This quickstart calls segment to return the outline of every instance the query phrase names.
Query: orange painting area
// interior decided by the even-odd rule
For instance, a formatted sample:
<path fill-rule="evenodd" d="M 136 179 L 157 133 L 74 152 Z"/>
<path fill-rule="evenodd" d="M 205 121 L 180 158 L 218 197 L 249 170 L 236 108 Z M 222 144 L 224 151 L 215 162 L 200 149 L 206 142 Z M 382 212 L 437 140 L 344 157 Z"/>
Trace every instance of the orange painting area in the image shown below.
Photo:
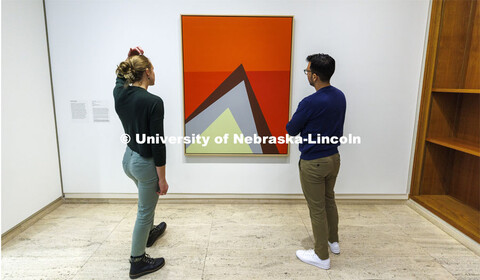
<path fill-rule="evenodd" d="M 289 71 L 291 66 L 292 17 L 222 17 L 200 16 L 182 16 L 182 24 L 184 72 L 230 72 L 237 68 L 240 64 L 244 65 L 246 71 Z"/>
<path fill-rule="evenodd" d="M 286 132 L 286 125 L 289 119 L 290 75 L 290 71 L 273 71 L 269 72 L 263 71 L 261 72 L 246 72 L 252 86 L 254 92 L 272 135 L 276 137 L 281 136 L 285 136 Z M 286 154 L 288 150 L 288 144 L 276 144 L 280 154 Z"/>
<path fill-rule="evenodd" d="M 245 17 L 223 16 L 182 16 L 183 69 L 184 73 L 184 118 L 188 118 L 207 98 L 239 65 L 243 65 L 254 93 L 272 136 L 285 136 L 289 114 L 292 30 L 293 17 Z M 276 145 L 280 154 L 286 154 L 288 144 Z"/>

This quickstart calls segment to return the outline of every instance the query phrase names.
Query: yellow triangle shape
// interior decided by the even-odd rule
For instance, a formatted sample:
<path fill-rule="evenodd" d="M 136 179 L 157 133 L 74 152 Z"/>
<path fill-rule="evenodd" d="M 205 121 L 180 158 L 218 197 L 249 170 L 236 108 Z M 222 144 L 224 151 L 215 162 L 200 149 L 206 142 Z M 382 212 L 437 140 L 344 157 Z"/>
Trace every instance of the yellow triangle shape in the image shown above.
<path fill-rule="evenodd" d="M 240 135 L 242 133 L 234 117 L 229 108 L 227 108 L 216 120 L 201 133 L 201 136 L 206 137 L 210 137 L 209 141 L 207 146 L 203 147 L 201 143 L 197 143 L 189 145 L 186 150 L 187 153 L 200 153 L 204 154 L 217 153 L 253 153 L 249 145 L 245 143 L 241 144 L 239 143 L 235 144 L 233 140 L 234 140 L 234 134 Z M 229 136 L 227 143 L 218 144 L 214 142 L 215 137 L 223 137 L 227 132 Z"/>

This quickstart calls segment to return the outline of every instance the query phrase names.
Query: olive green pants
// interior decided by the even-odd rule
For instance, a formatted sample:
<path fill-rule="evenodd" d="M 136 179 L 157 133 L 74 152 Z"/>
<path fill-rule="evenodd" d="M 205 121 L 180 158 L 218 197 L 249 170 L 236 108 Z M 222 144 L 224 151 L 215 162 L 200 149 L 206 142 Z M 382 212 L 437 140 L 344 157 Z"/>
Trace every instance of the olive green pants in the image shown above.
<path fill-rule="evenodd" d="M 309 208 L 315 244 L 315 252 L 320 259 L 324 260 L 329 258 L 328 247 L 328 241 L 333 242 L 338 242 L 338 214 L 335 199 L 334 188 L 340 165 L 340 156 L 338 153 L 331 156 L 310 160 L 299 160 L 299 170 L 302 189 Z"/>

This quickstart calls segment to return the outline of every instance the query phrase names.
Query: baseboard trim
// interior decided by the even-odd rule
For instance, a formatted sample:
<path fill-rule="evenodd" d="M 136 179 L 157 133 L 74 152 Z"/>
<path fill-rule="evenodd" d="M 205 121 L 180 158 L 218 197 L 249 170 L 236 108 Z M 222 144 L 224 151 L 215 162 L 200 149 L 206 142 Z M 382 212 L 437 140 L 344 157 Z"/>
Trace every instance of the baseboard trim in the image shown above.
<path fill-rule="evenodd" d="M 480 256 L 480 244 L 475 241 L 460 231 L 419 204 L 413 200 L 409 199 L 406 204 L 421 215 L 448 234 L 465 246 L 479 256 Z"/>
<path fill-rule="evenodd" d="M 293 203 L 305 201 L 303 194 L 177 194 L 169 194 L 160 198 L 159 203 L 223 203 Z M 65 203 L 136 203 L 137 199 L 137 193 L 65 193 Z M 405 194 L 336 194 L 336 200 L 360 201 L 366 203 L 370 201 L 373 203 L 380 200 L 393 201 L 406 201 L 409 196 Z"/>
<path fill-rule="evenodd" d="M 32 215 L 1 235 L 1 242 L 2 246 L 4 245 L 16 236 L 28 228 L 42 218 L 60 206 L 64 203 L 63 197 L 59 197 L 54 201 L 49 204 L 33 214 Z"/>

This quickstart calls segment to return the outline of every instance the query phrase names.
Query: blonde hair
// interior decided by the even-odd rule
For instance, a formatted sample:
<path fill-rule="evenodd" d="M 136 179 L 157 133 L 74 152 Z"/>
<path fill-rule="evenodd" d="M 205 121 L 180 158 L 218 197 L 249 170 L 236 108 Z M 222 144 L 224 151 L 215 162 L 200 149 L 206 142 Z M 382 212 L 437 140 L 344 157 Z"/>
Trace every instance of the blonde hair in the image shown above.
<path fill-rule="evenodd" d="M 119 64 L 116 70 L 116 74 L 119 76 L 122 76 L 127 80 L 128 84 L 131 84 L 141 80 L 144 72 L 147 68 L 151 69 L 152 65 L 149 59 L 142 55 L 134 55 L 129 57 L 124 61 Z"/>

